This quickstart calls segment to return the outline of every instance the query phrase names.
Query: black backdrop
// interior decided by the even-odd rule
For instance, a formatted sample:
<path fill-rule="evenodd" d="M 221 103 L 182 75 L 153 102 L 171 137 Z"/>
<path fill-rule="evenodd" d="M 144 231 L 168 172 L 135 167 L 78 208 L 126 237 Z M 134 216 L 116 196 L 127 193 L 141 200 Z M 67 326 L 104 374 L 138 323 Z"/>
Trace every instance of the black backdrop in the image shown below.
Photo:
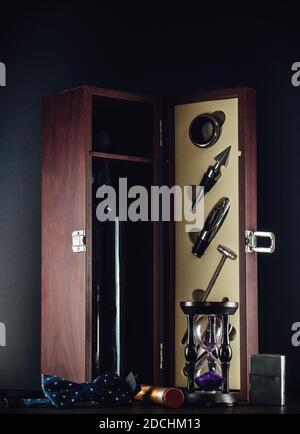
<path fill-rule="evenodd" d="M 298 224 L 300 212 L 298 169 L 300 158 L 299 146 L 300 88 L 291 87 L 291 63 L 300 60 L 298 25 L 296 14 L 287 8 L 241 12 L 236 10 L 223 11 L 207 2 L 198 1 L 197 10 L 189 3 L 165 10 L 149 2 L 140 2 L 140 7 L 119 6 L 114 9 L 100 1 L 96 3 L 69 1 L 35 4 L 28 2 L 19 7 L 11 1 L 9 6 L 1 6 L 0 43 L 0 60 L 7 65 L 7 88 L 0 88 L 0 217 L 1 231 L 0 254 L 0 320 L 7 324 L 7 349 L 0 348 L 0 388 L 34 388 L 39 386 L 40 292 L 40 100 L 43 95 L 85 84 L 159 94 L 168 94 L 248 84 L 257 88 L 258 119 L 258 229 L 274 231 L 278 241 L 276 254 L 259 258 L 259 311 L 260 351 L 287 354 L 288 385 L 290 389 L 300 388 L 300 350 L 291 346 L 291 324 L 300 320 Z"/>

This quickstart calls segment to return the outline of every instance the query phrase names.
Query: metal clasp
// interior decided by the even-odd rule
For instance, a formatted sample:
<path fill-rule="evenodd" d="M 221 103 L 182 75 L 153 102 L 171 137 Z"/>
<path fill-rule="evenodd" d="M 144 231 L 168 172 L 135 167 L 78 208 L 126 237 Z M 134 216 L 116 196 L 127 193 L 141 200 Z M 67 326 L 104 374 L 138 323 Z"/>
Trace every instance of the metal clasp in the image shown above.
<path fill-rule="evenodd" d="M 82 252 L 86 251 L 86 243 L 85 230 L 77 230 L 72 233 L 72 251 L 75 253 Z"/>
<path fill-rule="evenodd" d="M 254 252 L 263 253 L 273 253 L 275 250 L 275 235 L 271 232 L 255 231 L 255 232 L 248 230 L 247 229 L 245 233 L 246 239 L 246 246 L 245 248 L 246 252 L 250 253 Z M 270 240 L 270 246 L 268 247 L 258 247 L 257 237 L 258 238 L 269 238 Z"/>

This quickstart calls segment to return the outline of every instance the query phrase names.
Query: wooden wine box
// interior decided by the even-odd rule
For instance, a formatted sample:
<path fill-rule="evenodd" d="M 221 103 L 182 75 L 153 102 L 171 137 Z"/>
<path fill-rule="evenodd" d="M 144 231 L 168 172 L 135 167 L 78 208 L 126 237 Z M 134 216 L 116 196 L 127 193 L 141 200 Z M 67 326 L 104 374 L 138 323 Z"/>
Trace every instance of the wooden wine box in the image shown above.
<path fill-rule="evenodd" d="M 258 340 L 257 299 L 257 255 L 255 246 L 251 249 L 249 235 L 256 231 L 256 157 L 255 90 L 244 87 L 203 93 L 163 101 L 157 97 L 84 86 L 44 98 L 42 108 L 42 372 L 61 376 L 77 382 L 89 381 L 101 371 L 113 369 L 123 375 L 132 370 L 138 374 L 142 383 L 184 386 L 184 347 L 181 342 L 186 324 L 178 303 L 191 299 L 195 288 L 205 288 L 219 258 L 216 248 L 218 244 L 226 244 L 238 254 L 238 260 L 226 265 L 211 296 L 212 301 L 226 297 L 239 303 L 238 313 L 232 320 L 237 333 L 233 344 L 233 356 L 230 380 L 240 399 L 248 399 L 249 356 L 257 351 Z M 141 185 L 151 192 L 151 186 L 168 185 L 198 185 L 202 175 L 213 162 L 215 155 L 231 145 L 229 163 L 215 187 L 205 197 L 204 216 L 220 197 L 228 196 L 232 203 L 227 219 L 202 258 L 193 257 L 191 236 L 184 231 L 184 222 L 136 221 L 122 221 L 117 215 L 114 221 L 100 223 L 95 216 L 98 204 L 97 190 L 100 185 L 118 186 L 119 178 L 127 178 L 128 186 Z M 225 119 L 219 139 L 208 149 L 200 149 L 190 141 L 189 126 L 197 114 L 223 111 Z"/>

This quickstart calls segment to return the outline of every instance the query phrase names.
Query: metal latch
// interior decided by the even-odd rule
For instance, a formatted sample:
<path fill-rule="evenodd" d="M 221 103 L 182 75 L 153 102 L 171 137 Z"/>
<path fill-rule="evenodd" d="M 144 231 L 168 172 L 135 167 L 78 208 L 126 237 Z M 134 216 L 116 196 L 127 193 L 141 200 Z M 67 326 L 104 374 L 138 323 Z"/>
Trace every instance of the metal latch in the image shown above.
<path fill-rule="evenodd" d="M 246 249 L 245 247 L 246 252 L 250 253 L 254 252 L 265 253 L 273 253 L 275 250 L 275 236 L 272 232 L 268 232 L 256 231 L 255 232 L 248 230 L 247 229 L 245 233 L 246 237 Z M 258 244 L 257 239 L 259 238 L 269 238 L 270 240 L 270 245 L 267 247 L 258 247 Z"/>
<path fill-rule="evenodd" d="M 78 252 L 82 252 L 86 251 L 86 243 L 85 230 L 77 230 L 72 233 L 72 251 L 76 253 Z"/>

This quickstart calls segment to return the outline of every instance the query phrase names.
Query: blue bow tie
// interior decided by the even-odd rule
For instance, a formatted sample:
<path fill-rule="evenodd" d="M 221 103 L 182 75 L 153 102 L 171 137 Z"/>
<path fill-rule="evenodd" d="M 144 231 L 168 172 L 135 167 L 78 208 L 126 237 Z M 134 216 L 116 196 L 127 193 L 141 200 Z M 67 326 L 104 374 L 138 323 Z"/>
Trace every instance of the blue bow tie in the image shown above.
<path fill-rule="evenodd" d="M 68 408 L 79 402 L 95 402 L 107 405 L 127 405 L 133 403 L 133 397 L 140 389 L 136 382 L 134 375 L 131 372 L 124 381 L 115 373 L 108 372 L 100 375 L 91 383 L 84 383 L 80 384 L 72 382 L 56 376 L 42 375 L 42 387 L 45 397 L 44 399 L 28 399 L 24 400 L 25 405 L 29 406 L 45 404 L 51 404 L 58 408 Z"/>

